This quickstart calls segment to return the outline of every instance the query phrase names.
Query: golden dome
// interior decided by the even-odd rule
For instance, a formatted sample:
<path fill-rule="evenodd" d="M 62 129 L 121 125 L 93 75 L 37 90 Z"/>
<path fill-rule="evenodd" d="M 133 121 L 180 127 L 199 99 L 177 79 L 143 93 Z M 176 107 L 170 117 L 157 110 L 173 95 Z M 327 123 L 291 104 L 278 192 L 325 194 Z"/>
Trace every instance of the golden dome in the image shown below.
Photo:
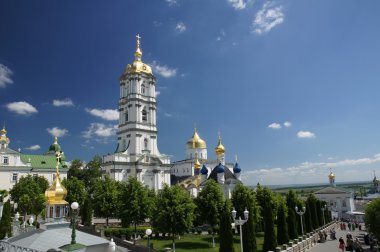
<path fill-rule="evenodd" d="M 329 179 L 335 179 L 335 176 L 332 172 L 331 170 L 330 173 L 328 176 Z"/>
<path fill-rule="evenodd" d="M 198 159 L 197 157 L 195 164 L 194 162 L 194 168 L 196 169 L 200 169 L 201 168 L 201 164 Z"/>
<path fill-rule="evenodd" d="M 144 73 L 152 75 L 152 70 L 150 66 L 142 62 L 141 58 L 142 54 L 142 52 L 140 48 L 140 38 L 142 38 L 138 35 L 136 36 L 137 40 L 137 46 L 134 56 L 135 54 L 135 59 L 133 63 L 127 65 L 123 74 L 122 77 L 122 79 L 125 75 L 133 73 Z"/>
<path fill-rule="evenodd" d="M 220 156 L 224 154 L 225 153 L 225 149 L 221 142 L 221 138 L 219 134 L 218 144 L 216 148 L 215 146 L 215 152 L 217 156 Z"/>
<path fill-rule="evenodd" d="M 5 135 L 7 132 L 5 128 L 5 125 L 2 130 L 0 132 L 1 135 Z"/>
<path fill-rule="evenodd" d="M 57 173 L 56 176 L 55 180 L 53 181 L 52 186 L 48 188 L 45 192 L 45 195 L 47 199 L 49 205 L 58 204 L 67 204 L 69 203 L 65 201 L 66 195 L 67 197 L 67 192 L 66 188 L 62 185 L 60 180 L 59 173 Z"/>
<path fill-rule="evenodd" d="M 5 125 L 2 130 L 0 132 L 0 142 L 4 143 L 8 145 L 10 142 L 9 138 L 7 138 L 6 134 L 7 132 L 5 128 Z"/>
<path fill-rule="evenodd" d="M 191 139 L 190 138 L 186 144 L 186 148 L 189 149 L 206 149 L 206 142 L 200 138 L 195 127 L 194 132 L 194 133 Z"/>

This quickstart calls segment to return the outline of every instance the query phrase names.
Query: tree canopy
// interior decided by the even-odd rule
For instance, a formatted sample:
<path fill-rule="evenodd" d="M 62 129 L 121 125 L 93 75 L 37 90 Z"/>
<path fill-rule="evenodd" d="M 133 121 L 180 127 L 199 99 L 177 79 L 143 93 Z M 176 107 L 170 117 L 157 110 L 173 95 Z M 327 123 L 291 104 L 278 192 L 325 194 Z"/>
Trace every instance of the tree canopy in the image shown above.
<path fill-rule="evenodd" d="M 367 206 L 365 210 L 365 224 L 369 231 L 370 232 L 376 237 L 379 242 L 380 240 L 380 199 L 376 199 L 376 200 L 371 201 Z"/>

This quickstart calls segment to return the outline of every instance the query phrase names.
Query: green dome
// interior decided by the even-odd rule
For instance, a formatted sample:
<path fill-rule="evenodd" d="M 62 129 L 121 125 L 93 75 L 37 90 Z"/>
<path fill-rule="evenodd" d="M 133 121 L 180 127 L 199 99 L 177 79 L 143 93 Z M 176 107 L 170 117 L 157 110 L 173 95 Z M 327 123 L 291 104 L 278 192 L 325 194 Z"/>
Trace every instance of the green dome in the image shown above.
<path fill-rule="evenodd" d="M 54 143 L 50 145 L 49 150 L 49 152 L 60 152 L 61 150 L 61 148 L 59 144 L 58 145 L 58 141 L 57 137 L 55 137 L 54 142 Z"/>

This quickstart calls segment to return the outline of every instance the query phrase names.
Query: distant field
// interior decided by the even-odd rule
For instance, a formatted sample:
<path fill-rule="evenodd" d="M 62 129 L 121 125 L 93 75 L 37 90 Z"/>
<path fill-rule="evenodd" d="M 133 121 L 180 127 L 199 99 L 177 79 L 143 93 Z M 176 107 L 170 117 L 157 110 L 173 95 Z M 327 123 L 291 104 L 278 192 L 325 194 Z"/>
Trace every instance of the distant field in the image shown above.
<path fill-rule="evenodd" d="M 309 194 L 319 190 L 328 186 L 327 184 L 323 185 L 312 185 L 310 186 L 306 185 L 302 186 L 302 185 L 282 187 L 272 189 L 273 191 L 281 194 L 285 194 L 291 189 L 297 194 L 300 196 L 306 196 Z M 360 187 L 362 191 L 366 191 L 371 187 L 371 183 L 369 182 L 358 182 L 356 183 L 338 184 L 337 187 L 338 188 L 355 193 L 360 193 Z"/>

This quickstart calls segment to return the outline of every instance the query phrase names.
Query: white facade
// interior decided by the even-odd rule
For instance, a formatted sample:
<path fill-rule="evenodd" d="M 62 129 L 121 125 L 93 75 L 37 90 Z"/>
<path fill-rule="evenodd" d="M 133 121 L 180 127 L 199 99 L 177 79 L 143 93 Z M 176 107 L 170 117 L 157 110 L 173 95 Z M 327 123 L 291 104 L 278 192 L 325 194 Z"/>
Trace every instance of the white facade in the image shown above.
<path fill-rule="evenodd" d="M 55 161 L 55 156 L 47 155 L 28 155 L 14 150 L 9 147 L 10 140 L 7 138 L 5 129 L 0 131 L 0 189 L 9 191 L 17 182 L 21 177 L 29 175 L 36 176 L 40 176 L 45 177 L 50 185 L 55 178 L 55 173 L 56 171 L 54 163 Z M 67 168 L 60 169 L 62 178 L 67 177 Z"/>
<path fill-rule="evenodd" d="M 157 136 L 156 113 L 156 90 L 155 92 L 156 79 L 152 72 L 150 67 L 141 61 L 142 53 L 140 47 L 140 42 L 138 37 L 135 55 L 135 60 L 131 65 L 127 65 L 126 69 L 120 80 L 119 119 L 119 124 L 117 134 L 118 144 L 116 153 L 103 156 L 103 168 L 110 177 L 120 181 L 126 180 L 131 176 L 137 177 L 137 179 L 145 185 L 156 190 L 163 188 L 163 184 L 170 184 L 170 158 L 166 155 L 161 154 L 158 149 Z"/>

